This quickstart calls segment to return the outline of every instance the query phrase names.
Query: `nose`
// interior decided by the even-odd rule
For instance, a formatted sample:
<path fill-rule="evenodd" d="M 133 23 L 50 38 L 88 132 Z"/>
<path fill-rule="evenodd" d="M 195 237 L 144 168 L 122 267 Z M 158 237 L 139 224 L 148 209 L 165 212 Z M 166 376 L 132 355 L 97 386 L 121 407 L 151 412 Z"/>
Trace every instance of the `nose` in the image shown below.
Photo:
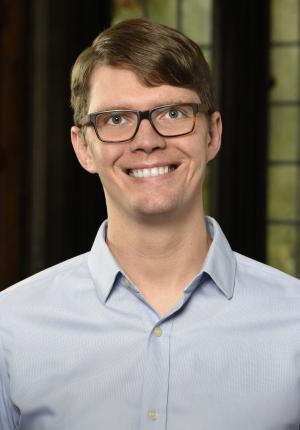
<path fill-rule="evenodd" d="M 133 151 L 141 150 L 145 152 L 150 153 L 156 149 L 161 149 L 166 146 L 166 142 L 165 138 L 159 135 L 152 126 L 148 118 L 142 118 L 140 122 L 138 130 L 135 136 L 130 143 L 130 149 Z"/>

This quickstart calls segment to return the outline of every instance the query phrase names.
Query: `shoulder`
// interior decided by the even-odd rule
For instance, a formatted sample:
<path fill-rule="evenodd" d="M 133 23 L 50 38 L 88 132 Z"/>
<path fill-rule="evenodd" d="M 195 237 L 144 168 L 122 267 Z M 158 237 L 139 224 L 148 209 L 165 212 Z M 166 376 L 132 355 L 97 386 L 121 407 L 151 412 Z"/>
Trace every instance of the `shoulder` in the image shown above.
<path fill-rule="evenodd" d="M 237 264 L 237 276 L 238 280 L 252 286 L 271 288 L 273 293 L 274 293 L 277 288 L 277 291 L 289 295 L 295 295 L 300 297 L 300 280 L 290 275 L 270 266 L 257 261 L 235 252 Z"/>
<path fill-rule="evenodd" d="M 50 294 L 51 290 L 61 289 L 68 286 L 81 276 L 88 276 L 87 257 L 88 253 L 82 254 L 55 265 L 29 277 L 15 284 L 0 292 L 0 308 L 11 302 L 18 303 L 16 302 L 26 300 L 27 296 L 31 300 L 33 296 L 42 294 L 45 298 L 45 294 Z"/>

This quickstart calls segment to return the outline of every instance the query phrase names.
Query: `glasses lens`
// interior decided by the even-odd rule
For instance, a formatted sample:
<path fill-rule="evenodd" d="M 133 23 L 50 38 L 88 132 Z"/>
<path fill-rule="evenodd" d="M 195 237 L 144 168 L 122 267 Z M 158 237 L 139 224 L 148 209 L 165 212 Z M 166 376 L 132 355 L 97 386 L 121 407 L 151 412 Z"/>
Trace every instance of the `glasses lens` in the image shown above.
<path fill-rule="evenodd" d="M 180 105 L 175 105 L 158 108 L 152 111 L 152 121 L 158 132 L 165 136 L 172 136 L 179 135 L 191 132 L 193 128 L 194 124 L 194 114 L 192 105 L 182 104 L 178 104 Z"/>
<path fill-rule="evenodd" d="M 97 115 L 96 120 L 96 125 L 99 136 L 101 140 L 106 141 L 113 142 L 117 142 L 131 139 L 135 132 L 137 125 L 137 116 L 136 112 L 128 111 L 119 111 L 115 111 L 103 112 Z"/>

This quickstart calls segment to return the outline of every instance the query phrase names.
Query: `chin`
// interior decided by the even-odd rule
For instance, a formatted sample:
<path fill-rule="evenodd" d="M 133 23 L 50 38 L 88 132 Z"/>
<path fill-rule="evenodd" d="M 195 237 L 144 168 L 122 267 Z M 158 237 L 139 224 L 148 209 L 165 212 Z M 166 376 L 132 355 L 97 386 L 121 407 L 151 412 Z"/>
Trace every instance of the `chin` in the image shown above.
<path fill-rule="evenodd" d="M 173 201 L 168 203 L 166 200 L 162 202 L 153 202 L 149 203 L 149 202 L 145 204 L 133 205 L 132 209 L 132 213 L 133 213 L 138 217 L 144 219 L 149 218 L 157 219 L 161 217 L 166 218 L 164 217 L 169 217 L 173 214 L 175 214 L 178 207 L 178 202 Z"/>

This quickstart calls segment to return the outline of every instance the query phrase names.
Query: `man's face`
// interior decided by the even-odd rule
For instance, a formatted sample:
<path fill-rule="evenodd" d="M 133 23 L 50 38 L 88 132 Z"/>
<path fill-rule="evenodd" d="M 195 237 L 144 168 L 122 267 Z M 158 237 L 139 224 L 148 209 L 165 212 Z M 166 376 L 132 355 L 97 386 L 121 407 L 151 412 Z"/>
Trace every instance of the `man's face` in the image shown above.
<path fill-rule="evenodd" d="M 161 217 L 171 220 L 172 216 L 185 215 L 187 211 L 202 210 L 202 188 L 207 162 L 215 156 L 219 149 L 221 132 L 221 119 L 218 113 L 213 114 L 210 125 L 204 114 L 198 112 L 194 131 L 187 135 L 169 138 L 163 137 L 157 134 L 148 120 L 142 120 L 138 132 L 131 141 L 120 143 L 102 143 L 97 137 L 92 127 L 87 128 L 84 140 L 78 127 L 72 127 L 72 142 L 76 153 L 82 166 L 90 172 L 99 174 L 105 193 L 109 215 L 124 217 L 128 216 L 143 219 L 153 219 Z M 102 65 L 95 68 L 91 76 L 90 89 L 89 113 L 115 109 L 130 109 L 142 111 L 169 104 L 200 102 L 198 95 L 193 90 L 167 85 L 152 87 L 145 87 L 133 72 L 125 69 Z M 145 170 L 149 168 L 155 176 L 144 176 Z M 134 171 L 137 176 L 132 176 Z"/>

